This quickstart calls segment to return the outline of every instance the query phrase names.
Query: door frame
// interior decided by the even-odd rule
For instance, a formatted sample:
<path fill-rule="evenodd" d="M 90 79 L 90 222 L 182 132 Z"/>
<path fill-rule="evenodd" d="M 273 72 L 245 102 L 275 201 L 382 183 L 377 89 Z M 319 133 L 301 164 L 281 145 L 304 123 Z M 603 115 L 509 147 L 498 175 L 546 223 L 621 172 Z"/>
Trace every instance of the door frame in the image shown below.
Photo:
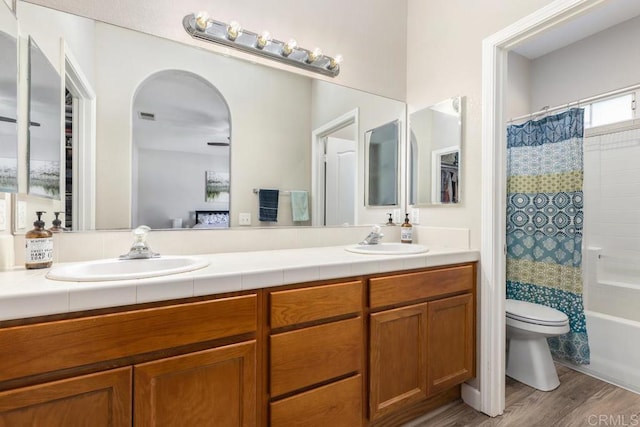
<path fill-rule="evenodd" d="M 96 204 L 95 200 L 96 182 L 95 160 L 96 154 L 96 95 L 90 83 L 66 42 L 62 39 L 61 48 L 64 64 L 64 78 L 66 87 L 73 93 L 73 122 L 72 126 L 73 150 L 73 165 L 72 190 L 73 196 L 72 209 L 73 231 L 95 230 L 95 214 Z"/>
<path fill-rule="evenodd" d="M 325 157 L 324 138 L 337 131 L 351 125 L 355 125 L 356 144 L 356 159 L 358 158 L 359 112 L 359 108 L 356 108 L 328 122 L 313 130 L 311 138 L 312 144 L 312 195 L 311 200 L 312 222 L 313 226 L 323 226 L 325 198 L 325 167 L 324 169 Z M 356 223 L 358 217 L 357 200 L 357 196 L 354 200 L 354 208 Z"/>
<path fill-rule="evenodd" d="M 479 394 L 468 387 L 462 390 L 465 401 L 475 408 L 491 416 L 497 416 L 503 413 L 505 405 L 505 338 L 506 259 L 505 255 L 506 241 L 506 160 L 505 101 L 507 70 L 507 56 L 510 49 L 556 26 L 564 23 L 579 15 L 587 13 L 609 0 L 556 0 L 551 3 L 487 38 L 482 41 L 482 158 L 481 251 L 482 267 L 480 273 L 480 311 L 481 315 L 480 334 L 481 338 L 479 367 L 480 377 L 480 387 Z"/>

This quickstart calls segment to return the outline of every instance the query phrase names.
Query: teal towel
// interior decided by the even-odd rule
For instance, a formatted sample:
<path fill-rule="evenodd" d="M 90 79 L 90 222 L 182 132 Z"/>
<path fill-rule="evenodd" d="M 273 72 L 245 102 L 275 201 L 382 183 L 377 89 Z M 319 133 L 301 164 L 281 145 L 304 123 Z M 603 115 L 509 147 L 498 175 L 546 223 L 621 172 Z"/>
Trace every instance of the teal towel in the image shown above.
<path fill-rule="evenodd" d="M 291 191 L 292 215 L 294 222 L 301 221 L 309 221 L 309 205 L 308 201 L 309 197 L 307 191 Z"/>

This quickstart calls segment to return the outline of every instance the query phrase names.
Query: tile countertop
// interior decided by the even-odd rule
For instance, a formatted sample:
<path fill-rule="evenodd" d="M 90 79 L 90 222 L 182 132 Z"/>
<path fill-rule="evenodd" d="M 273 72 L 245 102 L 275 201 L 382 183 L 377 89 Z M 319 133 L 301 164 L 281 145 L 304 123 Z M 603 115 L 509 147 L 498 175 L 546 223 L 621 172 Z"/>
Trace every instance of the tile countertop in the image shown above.
<path fill-rule="evenodd" d="M 141 279 L 113 281 L 73 282 L 51 280 L 44 277 L 49 269 L 27 270 L 22 268 L 0 273 L 0 320 L 5 320 L 102 308 L 262 288 L 281 285 L 438 266 L 443 265 L 475 261 L 479 259 L 479 251 L 459 249 L 430 249 L 428 253 L 405 255 L 385 255 L 357 254 L 346 251 L 344 246 L 197 255 L 210 260 L 210 265 L 202 269 L 184 273 Z"/>

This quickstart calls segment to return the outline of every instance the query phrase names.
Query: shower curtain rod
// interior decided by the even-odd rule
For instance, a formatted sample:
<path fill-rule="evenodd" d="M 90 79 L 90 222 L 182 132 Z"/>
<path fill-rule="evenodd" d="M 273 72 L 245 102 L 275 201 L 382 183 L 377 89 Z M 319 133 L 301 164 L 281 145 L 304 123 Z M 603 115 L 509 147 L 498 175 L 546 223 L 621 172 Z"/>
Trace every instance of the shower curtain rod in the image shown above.
<path fill-rule="evenodd" d="M 513 118 L 511 118 L 507 123 L 511 123 L 525 119 L 531 119 L 537 116 L 542 115 L 546 116 L 548 113 L 564 109 L 568 109 L 574 106 L 579 106 L 582 104 L 590 103 L 598 100 L 608 98 L 623 93 L 635 90 L 640 89 L 640 84 L 636 84 L 631 86 L 626 87 L 590 97 L 559 105 L 551 108 L 547 106 L 536 112 L 531 113 Z"/>

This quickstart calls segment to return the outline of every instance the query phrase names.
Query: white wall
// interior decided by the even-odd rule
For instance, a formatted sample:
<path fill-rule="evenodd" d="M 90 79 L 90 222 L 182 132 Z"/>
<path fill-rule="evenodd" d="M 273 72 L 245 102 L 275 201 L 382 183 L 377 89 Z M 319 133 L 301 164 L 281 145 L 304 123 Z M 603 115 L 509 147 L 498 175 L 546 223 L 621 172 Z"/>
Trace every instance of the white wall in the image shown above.
<path fill-rule="evenodd" d="M 406 40 L 407 0 L 351 0 L 347 2 L 340 0 L 307 1 L 291 0 L 280 0 L 276 3 L 251 0 L 221 0 L 214 2 L 203 0 L 162 0 L 150 1 L 124 0 L 116 3 L 100 0 L 32 0 L 31 2 L 47 6 L 190 44 L 259 62 L 265 62 L 280 67 L 277 63 L 208 43 L 193 40 L 182 28 L 182 18 L 187 14 L 208 11 L 212 18 L 226 22 L 233 20 L 239 21 L 244 28 L 257 32 L 269 30 L 275 39 L 286 40 L 294 37 L 300 46 L 312 49 L 317 45 L 329 55 L 342 54 L 345 59 L 339 76 L 332 81 L 348 86 L 400 99 L 405 99 L 406 81 Z M 285 67 L 293 72 L 300 73 L 299 68 Z"/>
<path fill-rule="evenodd" d="M 538 111 L 544 106 L 554 106 L 640 83 L 640 75 L 637 68 L 640 61 L 640 17 L 636 17 L 568 46 L 531 61 L 531 111 Z"/>
<path fill-rule="evenodd" d="M 531 103 L 531 61 L 527 58 L 512 51 L 508 53 L 507 95 L 505 109 L 505 121 L 533 112 L 530 107 Z"/>
<path fill-rule="evenodd" d="M 490 0 L 476 1 L 454 0 L 408 0 L 407 73 L 407 101 L 410 112 L 457 95 L 465 97 L 465 118 L 463 124 L 463 143 L 461 205 L 453 207 L 445 206 L 422 208 L 420 213 L 421 225 L 466 227 L 471 229 L 471 247 L 478 248 L 480 244 L 480 222 L 482 170 L 480 162 L 481 156 L 481 85 L 482 71 L 481 66 L 482 40 L 536 10 L 550 3 L 553 0 Z"/>

